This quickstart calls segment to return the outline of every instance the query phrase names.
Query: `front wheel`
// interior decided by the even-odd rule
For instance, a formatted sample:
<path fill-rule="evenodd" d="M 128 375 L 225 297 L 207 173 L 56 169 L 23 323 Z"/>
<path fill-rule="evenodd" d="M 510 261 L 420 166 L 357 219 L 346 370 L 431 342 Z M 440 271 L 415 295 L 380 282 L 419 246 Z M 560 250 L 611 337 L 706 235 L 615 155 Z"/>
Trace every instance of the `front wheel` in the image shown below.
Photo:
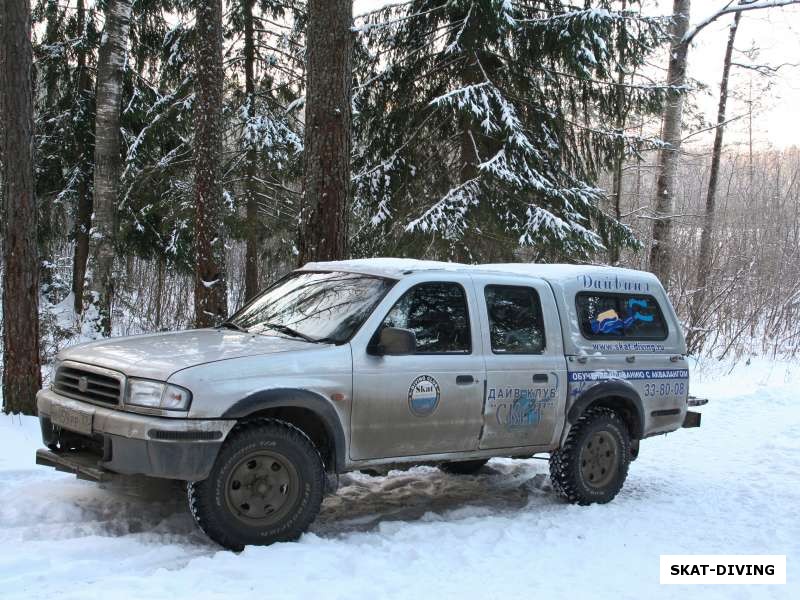
<path fill-rule="evenodd" d="M 188 484 L 188 492 L 190 508 L 197 524 L 211 539 L 231 550 L 241 550 L 247 545 L 266 545 L 279 541 L 290 541 L 298 538 L 314 520 L 319 511 L 325 486 L 324 467 L 317 449 L 304 433 L 290 424 L 276 420 L 261 420 L 240 425 L 226 440 L 207 480 Z"/>
<path fill-rule="evenodd" d="M 550 455 L 550 477 L 553 485 L 568 501 L 579 504 L 606 503 L 612 500 L 620 490 L 626 478 L 631 457 L 631 447 L 630 435 L 626 425 L 617 413 L 605 407 L 591 408 L 582 414 L 570 430 L 563 447 Z"/>

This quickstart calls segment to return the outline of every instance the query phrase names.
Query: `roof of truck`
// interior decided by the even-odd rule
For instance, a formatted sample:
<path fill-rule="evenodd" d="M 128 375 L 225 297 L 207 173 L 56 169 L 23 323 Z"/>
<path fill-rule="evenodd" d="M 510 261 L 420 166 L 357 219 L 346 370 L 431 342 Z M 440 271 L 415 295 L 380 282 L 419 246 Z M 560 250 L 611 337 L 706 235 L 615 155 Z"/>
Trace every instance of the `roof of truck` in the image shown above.
<path fill-rule="evenodd" d="M 478 272 L 517 275 L 540 278 L 550 281 L 563 281 L 570 280 L 582 275 L 624 276 L 652 281 L 657 278 L 650 272 L 599 265 L 516 263 L 504 263 L 472 265 L 468 264 L 400 258 L 370 258 L 339 261 L 308 263 L 301 270 L 310 270 L 325 271 L 334 270 L 363 273 L 394 278 L 399 278 L 423 271 Z"/>

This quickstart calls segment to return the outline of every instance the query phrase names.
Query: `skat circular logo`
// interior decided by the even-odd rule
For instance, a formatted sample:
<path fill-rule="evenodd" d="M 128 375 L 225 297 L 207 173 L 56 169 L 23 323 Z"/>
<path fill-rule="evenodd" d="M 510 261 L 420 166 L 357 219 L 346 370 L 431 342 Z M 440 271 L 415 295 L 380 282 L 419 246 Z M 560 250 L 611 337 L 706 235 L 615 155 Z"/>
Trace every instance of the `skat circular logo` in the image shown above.
<path fill-rule="evenodd" d="M 409 388 L 408 397 L 409 408 L 414 415 L 422 417 L 431 415 L 436 409 L 438 405 L 440 397 L 440 389 L 436 380 L 432 377 L 427 375 L 422 375 L 413 380 Z"/>

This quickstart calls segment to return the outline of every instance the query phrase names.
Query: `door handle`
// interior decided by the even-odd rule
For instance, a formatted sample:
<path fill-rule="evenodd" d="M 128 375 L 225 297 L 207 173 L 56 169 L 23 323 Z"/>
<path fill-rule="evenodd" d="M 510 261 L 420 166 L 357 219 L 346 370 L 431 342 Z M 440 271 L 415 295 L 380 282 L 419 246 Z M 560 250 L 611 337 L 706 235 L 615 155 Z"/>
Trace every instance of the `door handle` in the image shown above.
<path fill-rule="evenodd" d="M 626 356 L 626 362 L 630 363 L 634 363 L 636 359 L 636 356 L 634 355 L 629 355 L 631 356 Z"/>
<path fill-rule="evenodd" d="M 459 385 L 466 385 L 470 384 L 474 382 L 474 377 L 471 375 L 458 375 L 456 378 L 456 383 Z"/>
<path fill-rule="evenodd" d="M 535 383 L 545 383 L 549 381 L 549 377 L 548 374 L 544 373 L 537 373 L 532 376 L 532 381 Z"/>
<path fill-rule="evenodd" d="M 674 356 L 670 356 L 670 361 L 673 362 L 677 362 L 683 358 L 683 356 L 681 355 L 672 355 Z"/>

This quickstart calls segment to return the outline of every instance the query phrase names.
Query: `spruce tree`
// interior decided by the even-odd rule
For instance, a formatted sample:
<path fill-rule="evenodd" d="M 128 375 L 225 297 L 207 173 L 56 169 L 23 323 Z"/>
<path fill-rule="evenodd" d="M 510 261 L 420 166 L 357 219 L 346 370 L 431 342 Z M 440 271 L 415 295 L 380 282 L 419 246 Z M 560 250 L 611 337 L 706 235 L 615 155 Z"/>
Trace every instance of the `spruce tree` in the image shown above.
<path fill-rule="evenodd" d="M 295 233 L 299 196 L 286 183 L 300 178 L 303 141 L 300 120 L 292 107 L 297 107 L 303 72 L 304 52 L 296 26 L 303 4 L 295 0 L 236 0 L 229 7 L 226 37 L 232 41 L 226 72 L 231 92 L 226 104 L 227 122 L 234 146 L 228 179 L 240 183 L 230 187 L 239 218 L 233 220 L 232 232 L 245 240 L 244 290 L 243 299 L 249 300 L 262 288 L 264 275 L 275 275 L 266 258 L 274 258 L 276 247 L 274 240 L 289 237 Z M 290 252 L 284 253 L 283 262 L 287 262 Z"/>
<path fill-rule="evenodd" d="M 557 0 L 416 0 L 370 13 L 356 23 L 362 35 L 358 53 L 360 79 L 356 82 L 355 216 L 358 222 L 353 246 L 357 253 L 423 254 L 469 261 L 513 259 L 522 246 L 527 257 L 540 260 L 587 259 L 613 241 L 620 246 L 636 246 L 632 232 L 602 208 L 606 192 L 597 186 L 598 175 L 611 167 L 622 146 L 638 147 L 653 143 L 615 129 L 620 72 L 633 74 L 666 39 L 663 20 L 646 18 L 611 2 L 599 2 L 595 8 L 577 9 Z M 623 84 L 629 109 L 644 114 L 659 111 L 667 88 L 631 77 Z"/>
<path fill-rule="evenodd" d="M 58 233 L 66 223 L 72 222 L 70 237 L 73 242 L 73 272 L 71 282 L 61 281 L 56 273 L 45 271 L 42 283 L 44 293 L 53 301 L 70 290 L 74 293 L 74 312 L 82 312 L 85 279 L 89 254 L 89 237 L 91 226 L 95 104 L 94 78 L 100 35 L 94 6 L 82 0 L 77 0 L 74 10 L 54 0 L 39 0 L 33 8 L 34 25 L 45 31 L 34 47 L 40 93 L 36 97 L 37 128 L 36 133 L 36 178 L 40 218 L 40 245 L 44 264 L 53 264 L 53 243 L 59 238 Z"/>

